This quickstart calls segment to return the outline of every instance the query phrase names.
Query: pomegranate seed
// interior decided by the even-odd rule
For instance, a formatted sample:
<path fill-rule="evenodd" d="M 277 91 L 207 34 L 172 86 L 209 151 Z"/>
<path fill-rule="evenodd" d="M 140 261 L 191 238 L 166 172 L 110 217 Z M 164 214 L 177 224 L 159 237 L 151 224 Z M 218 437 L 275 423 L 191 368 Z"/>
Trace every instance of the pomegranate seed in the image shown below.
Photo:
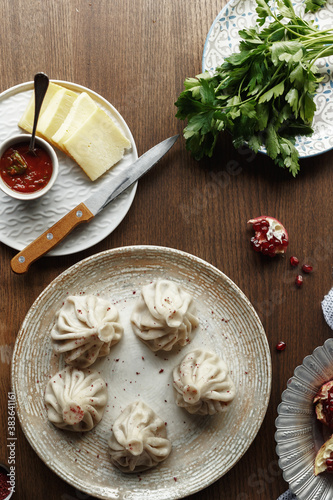
<path fill-rule="evenodd" d="M 276 349 L 279 351 L 283 351 L 286 347 L 286 343 L 282 341 L 281 341 L 276 345 Z"/>
<path fill-rule="evenodd" d="M 305 264 L 302 267 L 302 271 L 307 274 L 312 272 L 313 271 L 313 267 L 311 265 Z"/>
<path fill-rule="evenodd" d="M 261 223 L 259 222 L 255 223 L 254 222 L 253 227 L 254 231 L 259 231 L 261 228 Z"/>
<path fill-rule="evenodd" d="M 299 262 L 298 258 L 295 256 L 291 256 L 290 258 L 290 262 L 291 266 L 295 267 L 298 266 Z"/>
<path fill-rule="evenodd" d="M 296 285 L 299 287 L 301 287 L 303 283 L 303 277 L 301 275 L 297 275 L 296 279 L 295 280 Z"/>
<path fill-rule="evenodd" d="M 254 250 L 258 252 L 262 251 L 261 250 L 260 242 L 254 237 L 252 237 L 251 240 L 251 244 Z"/>

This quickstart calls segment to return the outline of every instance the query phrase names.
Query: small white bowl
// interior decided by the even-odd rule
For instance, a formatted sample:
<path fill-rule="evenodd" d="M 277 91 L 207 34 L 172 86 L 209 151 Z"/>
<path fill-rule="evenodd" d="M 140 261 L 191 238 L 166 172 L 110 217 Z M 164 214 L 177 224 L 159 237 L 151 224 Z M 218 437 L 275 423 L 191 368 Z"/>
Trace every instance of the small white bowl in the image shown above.
<path fill-rule="evenodd" d="M 21 200 L 33 200 L 43 196 L 51 189 L 57 178 L 59 170 L 58 158 L 52 146 L 42 138 L 36 136 L 35 143 L 49 154 L 52 161 L 52 166 L 53 166 L 51 178 L 45 187 L 37 191 L 29 193 L 24 193 L 13 190 L 4 182 L 0 175 L 0 189 L 5 193 L 13 198 Z M 30 134 L 19 134 L 6 139 L 0 146 L 0 158 L 7 149 L 13 145 L 24 142 L 30 142 L 31 136 Z"/>

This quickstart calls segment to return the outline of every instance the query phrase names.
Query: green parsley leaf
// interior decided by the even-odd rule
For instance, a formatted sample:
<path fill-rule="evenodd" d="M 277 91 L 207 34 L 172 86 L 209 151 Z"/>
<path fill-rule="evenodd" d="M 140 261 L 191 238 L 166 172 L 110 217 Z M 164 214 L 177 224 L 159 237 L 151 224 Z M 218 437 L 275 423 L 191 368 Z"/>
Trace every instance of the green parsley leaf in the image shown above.
<path fill-rule="evenodd" d="M 299 105 L 299 99 L 298 90 L 295 88 L 291 88 L 285 97 L 286 101 L 290 104 L 291 108 L 292 109 L 294 113 L 296 118 L 298 117 Z"/>
<path fill-rule="evenodd" d="M 306 0 L 305 3 L 305 12 L 313 12 L 313 13 L 317 11 L 321 8 L 326 5 L 327 0 Z"/>
<path fill-rule="evenodd" d="M 279 11 L 283 17 L 291 19 L 293 19 L 297 16 L 295 16 L 295 12 L 291 1 L 289 0 L 284 0 L 282 1 L 278 0 L 277 4 L 279 9 Z"/>
<path fill-rule="evenodd" d="M 304 48 L 301 43 L 291 40 L 293 41 L 278 41 L 271 45 L 271 53 L 272 61 L 275 66 L 279 65 L 282 60 L 289 63 L 298 62 L 302 59 L 304 50 Z"/>
<path fill-rule="evenodd" d="M 262 95 L 259 99 L 259 104 L 263 103 L 264 102 L 270 101 L 273 97 L 277 97 L 283 94 L 284 90 L 284 81 L 281 82 L 270 89 Z"/>
<path fill-rule="evenodd" d="M 256 11 L 258 15 L 258 22 L 259 26 L 262 26 L 265 22 L 267 17 L 268 17 L 272 16 L 272 12 L 267 3 L 265 0 L 257 0 L 257 6 Z"/>

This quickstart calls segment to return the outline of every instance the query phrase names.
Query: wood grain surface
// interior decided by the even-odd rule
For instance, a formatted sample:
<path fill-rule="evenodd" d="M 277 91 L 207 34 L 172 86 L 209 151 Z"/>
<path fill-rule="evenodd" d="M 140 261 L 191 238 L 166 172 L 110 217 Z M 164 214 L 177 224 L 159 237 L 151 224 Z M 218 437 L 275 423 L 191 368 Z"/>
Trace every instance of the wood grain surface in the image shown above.
<path fill-rule="evenodd" d="M 10 360 L 17 332 L 32 303 L 51 281 L 70 266 L 90 255 L 110 248 L 139 244 L 161 245 L 180 249 L 202 258 L 220 269 L 240 287 L 254 305 L 263 323 L 271 350 L 273 370 L 272 394 L 266 417 L 256 439 L 241 460 L 221 479 L 204 490 L 191 496 L 192 500 L 274 500 L 289 487 L 282 478 L 275 449 L 275 420 L 282 393 L 295 368 L 317 346 L 322 345 L 332 332 L 323 319 L 321 301 L 332 285 L 333 241 L 332 212 L 333 152 L 301 161 L 301 172 L 296 179 L 273 165 L 270 159 L 262 155 L 255 156 L 246 149 L 235 151 L 228 135 L 220 137 L 214 158 L 195 162 L 186 151 L 182 137 L 154 170 L 141 179 L 132 207 L 123 221 L 113 233 L 92 248 L 74 255 L 58 257 L 44 257 L 33 264 L 26 275 L 16 275 L 11 271 L 10 262 L 16 251 L 0 243 L 1 284 L 0 293 L 0 332 L 1 462 L 7 463 L 7 402 L 10 389 Z M 174 103 L 183 87 L 184 78 L 200 72 L 204 42 L 212 22 L 226 2 L 222 0 L 70 0 L 1 0 L 0 5 L 0 91 L 32 79 L 36 72 L 45 71 L 50 78 L 69 81 L 85 86 L 102 95 L 118 109 L 131 129 L 140 154 L 167 137 L 182 132 L 183 124 L 176 120 Z M 31 448 L 17 422 L 16 433 L 16 497 L 20 500 L 68 500 L 89 498 L 64 482 L 48 469 Z M 246 226 L 247 219 L 267 213 L 280 219 L 288 229 L 290 240 L 287 258 L 265 259 L 251 250 L 249 242 L 251 235 Z M 305 278 L 303 288 L 297 289 L 294 284 L 295 270 L 291 269 L 288 257 L 293 254 L 314 266 L 313 273 Z M 287 345 L 285 351 L 279 353 L 274 346 L 282 339 Z"/>

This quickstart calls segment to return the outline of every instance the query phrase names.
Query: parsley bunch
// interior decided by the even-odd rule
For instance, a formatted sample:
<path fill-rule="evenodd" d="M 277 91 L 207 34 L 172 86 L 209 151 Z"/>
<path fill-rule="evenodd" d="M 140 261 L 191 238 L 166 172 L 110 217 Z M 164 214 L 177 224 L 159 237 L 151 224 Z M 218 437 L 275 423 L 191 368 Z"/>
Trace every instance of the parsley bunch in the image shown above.
<path fill-rule="evenodd" d="M 212 156 L 217 138 L 221 131 L 227 130 L 233 135 L 233 144 L 237 148 L 246 142 L 256 153 L 264 145 L 268 154 L 278 166 L 287 168 L 295 177 L 299 170 L 298 153 L 295 147 L 295 137 L 299 135 L 309 135 L 313 133 L 311 125 L 316 107 L 313 99 L 319 83 L 322 79 L 314 63 L 318 58 L 333 54 L 333 30 L 319 30 L 312 21 L 307 22 L 296 15 L 290 0 L 277 0 L 277 10 L 271 10 L 266 0 L 256 0 L 258 17 L 256 26 L 239 32 L 241 38 L 240 51 L 225 59 L 222 65 L 216 69 L 213 75 L 207 72 L 185 80 L 183 91 L 175 104 L 178 109 L 176 117 L 182 120 L 188 119 L 184 132 L 187 148 L 198 161 L 204 156 Z"/>

